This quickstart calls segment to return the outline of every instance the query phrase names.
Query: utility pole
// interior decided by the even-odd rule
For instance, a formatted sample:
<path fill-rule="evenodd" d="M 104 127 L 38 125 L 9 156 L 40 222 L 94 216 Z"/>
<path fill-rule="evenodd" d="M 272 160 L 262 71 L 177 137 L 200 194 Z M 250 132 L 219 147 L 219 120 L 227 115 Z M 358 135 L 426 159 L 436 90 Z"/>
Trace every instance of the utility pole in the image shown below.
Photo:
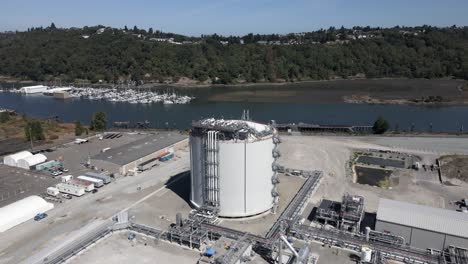
<path fill-rule="evenodd" d="M 29 135 L 30 139 L 31 151 L 33 151 L 33 144 L 32 135 L 31 130 L 32 132 L 31 127 L 29 124 Z"/>

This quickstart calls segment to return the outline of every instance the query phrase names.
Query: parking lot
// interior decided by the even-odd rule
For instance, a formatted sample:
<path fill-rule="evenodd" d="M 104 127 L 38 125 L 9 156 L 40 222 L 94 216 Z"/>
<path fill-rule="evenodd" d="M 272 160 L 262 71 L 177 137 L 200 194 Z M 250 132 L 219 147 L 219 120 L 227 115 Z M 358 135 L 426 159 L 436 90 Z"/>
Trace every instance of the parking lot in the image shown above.
<path fill-rule="evenodd" d="M 22 169 L 9 167 L 2 164 L 0 166 L 0 207 L 4 206 L 31 195 L 38 195 L 44 193 L 48 187 L 52 186 L 61 181 L 43 173 L 39 173 Z"/>
<path fill-rule="evenodd" d="M 145 137 L 145 134 L 135 133 L 112 133 L 111 137 L 103 135 L 101 140 L 99 137 L 91 137 L 87 143 L 78 144 L 71 142 L 40 152 L 47 157 L 47 160 L 58 160 L 62 162 L 65 169 L 60 175 L 52 173 L 59 171 L 56 167 L 40 171 L 28 170 L 6 166 L 0 163 L 0 207 L 7 205 L 29 196 L 34 195 L 38 195 L 43 196 L 52 201 L 60 201 L 58 200 L 51 200 L 51 197 L 47 197 L 46 193 L 46 189 L 59 183 L 62 175 L 72 175 L 76 177 L 93 170 L 85 166 L 88 158 L 99 153 L 106 148 L 114 148 L 134 141 Z"/>
<path fill-rule="evenodd" d="M 145 134 L 135 133 L 118 133 L 122 136 L 111 138 L 107 138 L 104 135 L 101 140 L 99 137 L 94 137 L 89 139 L 89 142 L 80 144 L 73 142 L 58 147 L 55 151 L 48 153 L 44 153 L 50 161 L 53 159 L 62 161 L 65 168 L 69 169 L 68 174 L 78 176 L 90 170 L 85 165 L 91 157 L 100 153 L 105 149 L 110 149 L 118 147 L 145 137 Z"/>

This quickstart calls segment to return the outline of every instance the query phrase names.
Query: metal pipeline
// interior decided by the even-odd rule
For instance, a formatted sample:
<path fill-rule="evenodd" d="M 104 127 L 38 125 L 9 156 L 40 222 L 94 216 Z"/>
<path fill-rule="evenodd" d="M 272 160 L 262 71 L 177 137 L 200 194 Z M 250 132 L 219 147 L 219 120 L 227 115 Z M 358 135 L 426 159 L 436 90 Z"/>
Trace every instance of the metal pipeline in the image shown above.
<path fill-rule="evenodd" d="M 299 257 L 299 255 L 292 245 L 291 245 L 287 239 L 284 235 L 281 235 L 280 238 L 292 252 L 296 258 L 297 260 Z"/>

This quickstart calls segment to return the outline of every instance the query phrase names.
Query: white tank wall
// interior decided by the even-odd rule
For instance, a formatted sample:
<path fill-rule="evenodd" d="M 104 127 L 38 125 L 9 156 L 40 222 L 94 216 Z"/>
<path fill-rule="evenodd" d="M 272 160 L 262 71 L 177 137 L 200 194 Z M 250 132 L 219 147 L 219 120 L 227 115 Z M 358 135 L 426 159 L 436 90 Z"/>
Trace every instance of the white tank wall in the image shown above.
<path fill-rule="evenodd" d="M 257 214 L 265 211 L 271 208 L 273 204 L 273 198 L 271 192 L 273 188 L 272 179 L 273 174 L 272 165 L 274 161 L 272 154 L 272 152 L 274 145 L 271 137 L 265 140 L 247 144 L 246 168 L 248 181 L 246 186 L 247 196 L 246 195 L 247 203 L 246 214 L 251 215 Z"/>
<path fill-rule="evenodd" d="M 218 213 L 220 216 L 233 217 L 245 216 L 246 197 L 245 188 L 246 181 L 245 168 L 245 145 L 243 142 L 237 143 L 219 142 L 219 173 L 220 177 L 219 186 L 220 191 L 219 194 L 219 211 Z"/>
<path fill-rule="evenodd" d="M 204 161 L 203 141 L 202 137 L 194 137 L 190 136 L 190 148 L 191 170 L 191 196 L 190 200 L 195 207 L 200 207 L 203 203 L 203 179 L 204 171 L 203 173 L 204 165 L 203 167 Z"/>
<path fill-rule="evenodd" d="M 272 152 L 274 145 L 271 136 L 259 141 L 252 142 L 236 141 L 219 141 L 218 149 L 219 165 L 219 215 L 225 217 L 243 217 L 258 214 L 269 210 L 273 204 L 273 198 L 271 193 L 273 186 L 271 179 L 273 175 L 272 166 L 273 161 Z M 196 207 L 203 205 L 203 196 L 204 158 L 203 141 L 202 137 L 190 137 L 191 155 L 191 180 L 192 182 L 191 201 Z"/>

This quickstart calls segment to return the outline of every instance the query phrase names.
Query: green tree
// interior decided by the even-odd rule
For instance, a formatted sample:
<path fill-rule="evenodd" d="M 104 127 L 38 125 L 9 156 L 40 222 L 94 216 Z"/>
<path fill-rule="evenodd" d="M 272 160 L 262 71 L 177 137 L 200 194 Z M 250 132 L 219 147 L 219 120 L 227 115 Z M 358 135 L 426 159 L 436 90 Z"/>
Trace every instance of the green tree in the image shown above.
<path fill-rule="evenodd" d="M 52 22 L 50 26 L 51 31 L 52 30 L 56 30 L 57 29 L 54 23 Z"/>
<path fill-rule="evenodd" d="M 386 132 L 389 128 L 389 124 L 388 121 L 381 117 L 379 117 L 375 122 L 372 129 L 375 134 L 382 134 Z"/>
<path fill-rule="evenodd" d="M 75 134 L 76 136 L 80 136 L 85 132 L 85 128 L 83 126 L 80 121 L 76 121 L 75 124 Z"/>
<path fill-rule="evenodd" d="M 41 125 L 40 121 L 38 121 L 32 120 L 27 123 L 24 129 L 25 134 L 25 138 L 28 140 L 44 140 L 45 138 L 43 131 L 42 125 Z"/>
<path fill-rule="evenodd" d="M 11 117 L 10 114 L 6 111 L 2 112 L 0 114 L 0 123 L 5 123 L 9 121 L 10 119 L 11 121 Z"/>
<path fill-rule="evenodd" d="M 97 112 L 93 114 L 91 122 L 90 129 L 96 131 L 103 131 L 106 129 L 107 125 L 107 117 L 105 112 Z"/>

